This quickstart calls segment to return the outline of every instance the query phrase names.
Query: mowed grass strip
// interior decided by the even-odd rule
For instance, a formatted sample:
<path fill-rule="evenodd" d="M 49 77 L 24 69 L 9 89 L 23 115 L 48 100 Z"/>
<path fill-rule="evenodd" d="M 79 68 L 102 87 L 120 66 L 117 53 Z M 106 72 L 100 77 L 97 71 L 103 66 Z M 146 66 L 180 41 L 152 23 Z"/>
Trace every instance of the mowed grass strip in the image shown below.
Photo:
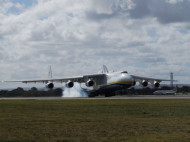
<path fill-rule="evenodd" d="M 0 142 L 31 142 L 35 141 L 44 142 L 105 142 L 124 142 L 128 141 L 141 142 L 158 142 L 162 141 L 169 142 L 190 142 L 190 100 L 105 100 L 95 100 L 91 99 L 89 100 L 0 100 Z"/>

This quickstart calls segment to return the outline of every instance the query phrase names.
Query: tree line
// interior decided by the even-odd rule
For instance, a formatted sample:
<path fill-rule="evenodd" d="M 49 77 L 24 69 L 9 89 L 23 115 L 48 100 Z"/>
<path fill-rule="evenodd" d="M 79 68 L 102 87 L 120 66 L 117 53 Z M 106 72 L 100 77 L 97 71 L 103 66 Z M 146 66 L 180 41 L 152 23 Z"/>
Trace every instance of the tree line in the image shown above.
<path fill-rule="evenodd" d="M 29 90 L 24 90 L 23 88 L 19 87 L 15 89 L 8 91 L 10 90 L 1 90 L 0 93 L 0 97 L 49 97 L 56 96 L 54 97 L 58 96 L 56 97 L 62 96 L 62 94 L 63 90 L 60 88 L 49 90 L 39 90 L 35 87 L 33 87 Z"/>
<path fill-rule="evenodd" d="M 172 90 L 171 87 L 167 86 L 163 86 L 159 88 L 148 88 L 150 87 L 142 88 L 138 88 L 138 89 L 133 87 L 133 88 L 122 90 L 117 92 L 116 94 L 125 95 L 152 95 L 153 93 L 154 92 L 158 90 Z M 190 93 L 190 86 L 187 86 L 177 87 L 177 85 L 175 89 L 177 89 L 177 93 L 187 94 Z"/>
<path fill-rule="evenodd" d="M 58 88 L 49 90 L 39 90 L 35 87 L 33 87 L 29 90 L 24 90 L 23 88 L 19 87 L 18 88 L 11 90 L 1 90 L 0 93 L 0 97 L 61 97 L 63 92 L 63 90 L 62 88 Z M 116 95 L 152 95 L 154 91 L 159 90 L 170 90 L 172 89 L 168 86 L 163 86 L 158 89 L 150 88 L 149 87 L 137 89 L 135 88 L 127 89 L 119 91 L 116 92 Z M 177 93 L 181 93 L 185 94 L 190 93 L 190 87 L 188 86 L 184 86 L 180 88 L 178 86 L 177 89 Z"/>

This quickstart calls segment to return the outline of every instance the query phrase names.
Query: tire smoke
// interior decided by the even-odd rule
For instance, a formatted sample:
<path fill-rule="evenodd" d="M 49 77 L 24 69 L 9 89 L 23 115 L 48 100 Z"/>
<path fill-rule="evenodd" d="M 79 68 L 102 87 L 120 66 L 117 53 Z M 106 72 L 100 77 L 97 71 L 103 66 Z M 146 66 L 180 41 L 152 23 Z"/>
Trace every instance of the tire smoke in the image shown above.
<path fill-rule="evenodd" d="M 62 97 L 88 97 L 87 93 L 83 91 L 80 85 L 80 84 L 75 82 L 73 87 L 71 88 L 69 88 L 65 87 L 62 94 Z"/>

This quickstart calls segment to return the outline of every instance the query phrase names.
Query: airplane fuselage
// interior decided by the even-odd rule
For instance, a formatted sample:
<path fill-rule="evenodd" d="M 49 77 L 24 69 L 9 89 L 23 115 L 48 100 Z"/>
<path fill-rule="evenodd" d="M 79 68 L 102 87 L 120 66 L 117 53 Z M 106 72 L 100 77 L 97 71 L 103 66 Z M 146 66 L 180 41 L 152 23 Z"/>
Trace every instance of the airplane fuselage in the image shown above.
<path fill-rule="evenodd" d="M 134 82 L 134 79 L 125 71 L 121 72 L 117 72 L 111 73 L 106 74 L 106 77 L 103 84 L 99 83 L 101 84 L 95 84 L 97 85 L 97 89 L 90 91 L 90 94 L 93 94 L 92 97 L 95 93 L 95 95 L 102 94 L 109 96 L 112 96 L 113 94 L 113 92 L 120 90 L 129 88 L 129 87 L 133 86 Z"/>
<path fill-rule="evenodd" d="M 174 90 L 159 90 L 152 93 L 155 95 L 164 95 L 175 94 L 177 92 Z"/>

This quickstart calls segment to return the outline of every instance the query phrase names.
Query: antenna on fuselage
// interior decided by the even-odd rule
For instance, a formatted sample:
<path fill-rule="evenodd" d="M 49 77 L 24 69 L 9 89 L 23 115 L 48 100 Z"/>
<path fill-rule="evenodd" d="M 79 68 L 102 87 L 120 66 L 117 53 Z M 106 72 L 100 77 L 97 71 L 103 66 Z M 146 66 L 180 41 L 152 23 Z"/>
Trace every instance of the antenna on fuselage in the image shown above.
<path fill-rule="evenodd" d="M 51 64 L 49 67 L 48 78 L 52 78 L 53 77 L 52 74 Z"/>

